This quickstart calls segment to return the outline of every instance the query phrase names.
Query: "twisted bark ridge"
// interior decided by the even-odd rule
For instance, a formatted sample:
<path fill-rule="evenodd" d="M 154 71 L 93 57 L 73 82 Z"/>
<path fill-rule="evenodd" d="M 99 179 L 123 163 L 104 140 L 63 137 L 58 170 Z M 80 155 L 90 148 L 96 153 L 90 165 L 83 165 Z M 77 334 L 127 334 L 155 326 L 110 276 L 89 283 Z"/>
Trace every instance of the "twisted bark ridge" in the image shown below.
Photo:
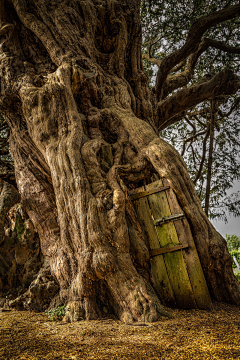
<path fill-rule="evenodd" d="M 232 272 L 231 259 L 224 240 L 215 230 L 204 214 L 182 158 L 171 146 L 158 137 L 156 116 L 157 102 L 152 98 L 148 85 L 148 79 L 142 68 L 141 42 L 140 1 L 83 0 L 69 0 L 61 2 L 50 0 L 14 0 L 6 2 L 1 21 L 6 30 L 0 39 L 2 43 L 0 58 L 1 88 L 0 109 L 5 115 L 11 130 L 11 150 L 15 163 L 17 184 L 24 205 L 40 236 L 42 253 L 51 257 L 51 270 L 60 285 L 60 295 L 63 302 L 67 304 L 66 320 L 75 321 L 81 318 L 94 319 L 101 316 L 103 304 L 113 311 L 125 322 L 140 321 L 155 321 L 162 315 L 168 315 L 164 310 L 151 284 L 149 273 L 149 252 L 128 202 L 127 190 L 141 186 L 152 181 L 153 174 L 158 174 L 169 181 L 190 223 L 211 294 L 216 299 L 240 304 L 239 286 Z"/>

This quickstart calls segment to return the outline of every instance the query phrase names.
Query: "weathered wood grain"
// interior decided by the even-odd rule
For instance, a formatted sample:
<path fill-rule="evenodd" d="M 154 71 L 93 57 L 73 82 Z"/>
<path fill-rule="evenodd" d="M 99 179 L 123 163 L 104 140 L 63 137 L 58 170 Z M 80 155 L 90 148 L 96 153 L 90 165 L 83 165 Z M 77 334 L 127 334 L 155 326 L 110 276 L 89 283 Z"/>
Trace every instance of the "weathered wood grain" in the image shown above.
<path fill-rule="evenodd" d="M 163 255 L 159 255 L 151 259 L 151 271 L 155 287 L 157 291 L 162 302 L 167 305 L 172 306 L 176 306 L 176 302 L 174 294 L 168 276 L 164 260 Z M 158 237 L 154 226 L 150 208 L 148 203 L 147 198 L 141 198 L 134 202 L 135 209 L 137 213 L 139 221 L 143 230 L 144 236 L 147 244 L 149 244 L 150 249 L 158 248 L 160 245 Z M 144 187 L 138 189 L 141 189 L 144 191 Z"/>
<path fill-rule="evenodd" d="M 195 298 L 198 309 L 205 309 L 211 307 L 211 300 L 201 265 L 191 231 L 190 227 L 186 218 L 183 219 L 178 221 L 174 223 L 178 237 L 180 243 L 184 245 L 188 245 L 188 248 L 183 251 L 184 260 L 186 264 L 189 277 L 191 283 Z M 170 209 L 172 213 L 176 213 L 182 211 L 179 205 L 175 195 L 172 189 L 169 189 L 166 193 Z M 163 183 L 166 187 L 168 183 L 167 180 L 163 179 Z"/>
<path fill-rule="evenodd" d="M 177 304 L 181 308 L 195 308 L 196 304 L 184 259 L 182 250 L 171 253 L 167 253 L 163 255 L 169 279 L 174 292 Z M 152 213 L 154 219 L 165 216 L 171 216 L 171 211 L 168 202 L 167 197 L 165 192 L 158 193 L 148 196 L 148 200 Z M 160 247 L 179 245 L 178 236 L 173 222 L 160 226 L 156 226 L 156 230 L 159 238 Z M 162 181 L 160 180 L 146 186 L 146 189 L 149 190 L 159 187 L 163 186 Z"/>

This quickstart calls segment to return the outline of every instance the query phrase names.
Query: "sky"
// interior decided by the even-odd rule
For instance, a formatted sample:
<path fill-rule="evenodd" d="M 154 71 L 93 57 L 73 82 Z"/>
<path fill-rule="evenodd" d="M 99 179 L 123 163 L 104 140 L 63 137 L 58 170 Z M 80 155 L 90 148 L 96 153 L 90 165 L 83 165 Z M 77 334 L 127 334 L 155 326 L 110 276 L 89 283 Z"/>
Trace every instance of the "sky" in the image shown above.
<path fill-rule="evenodd" d="M 226 234 L 231 235 L 235 234 L 236 235 L 240 237 L 240 217 L 233 217 L 233 216 L 228 219 L 228 223 L 224 224 L 226 223 L 223 221 L 212 221 L 213 224 L 217 231 L 218 231 L 224 238 Z M 235 192 L 240 191 L 240 181 L 238 182 L 236 182 L 234 186 L 231 190 L 231 192 Z"/>

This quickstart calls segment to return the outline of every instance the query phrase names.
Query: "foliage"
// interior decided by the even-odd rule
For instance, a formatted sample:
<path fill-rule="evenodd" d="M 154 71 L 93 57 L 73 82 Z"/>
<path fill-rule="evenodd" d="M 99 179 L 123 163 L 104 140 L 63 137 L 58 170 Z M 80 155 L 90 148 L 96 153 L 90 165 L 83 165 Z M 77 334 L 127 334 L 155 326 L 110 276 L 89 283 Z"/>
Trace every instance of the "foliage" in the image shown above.
<path fill-rule="evenodd" d="M 231 251 L 235 250 L 240 251 L 240 237 L 239 237 L 236 235 L 226 235 L 227 246 L 228 246 L 229 251 Z"/>
<path fill-rule="evenodd" d="M 196 1 L 194 2 L 190 0 L 184 1 L 175 0 L 170 2 L 162 0 L 142 0 L 141 16 L 143 31 L 143 52 L 147 53 L 150 46 L 151 55 L 158 59 L 162 59 L 167 55 L 180 48 L 184 43 L 191 25 L 200 17 L 205 16 L 223 8 L 225 4 L 220 0 L 210 1 L 212 0 Z M 237 63 L 239 56 L 235 54 L 224 52 L 214 48 L 209 48 L 199 60 L 196 67 L 195 82 L 198 77 L 202 77 L 205 72 L 218 72 L 224 67 L 234 67 L 235 71 L 239 69 L 239 64 Z M 208 29 L 204 36 L 205 37 L 227 42 L 228 40 L 231 45 L 239 45 L 239 35 L 240 31 L 239 26 L 240 20 L 238 19 L 229 20 Z M 227 5 L 233 5 L 238 4 L 238 0 L 235 0 Z"/>
<path fill-rule="evenodd" d="M 240 133 L 240 124 L 237 120 L 239 116 L 239 109 L 237 109 L 232 116 L 226 117 L 217 116 L 214 137 L 214 145 L 211 181 L 210 204 L 210 210 L 209 217 L 212 219 L 221 219 L 227 221 L 227 215 L 232 213 L 235 217 L 240 215 L 240 191 L 229 195 L 228 192 L 233 186 L 235 181 L 239 181 L 240 167 L 239 155 L 240 145 L 239 137 Z M 176 148 L 183 156 L 188 168 L 190 176 L 195 183 L 195 187 L 204 208 L 205 204 L 206 186 L 208 170 L 208 162 L 209 134 L 208 130 L 209 122 L 208 116 L 191 116 L 191 111 L 186 118 L 162 131 L 161 135 Z M 228 99 L 225 104 L 220 107 L 224 108 L 231 107 L 237 96 Z M 202 110 L 207 111 L 207 104 L 204 104 L 197 108 Z M 202 162 L 202 169 L 199 176 L 196 182 L 196 180 Z M 206 151 L 204 152 L 204 145 Z M 194 137 L 197 133 L 198 136 Z"/>
<path fill-rule="evenodd" d="M 232 259 L 234 255 L 235 257 L 236 258 L 238 263 L 240 264 L 240 251 L 235 250 L 231 250 L 233 251 L 230 251 L 230 255 L 232 256 Z M 237 267 L 233 259 L 233 268 L 236 268 Z"/>
<path fill-rule="evenodd" d="M 240 283 L 240 272 L 236 272 L 235 275 L 239 283 Z"/>
<path fill-rule="evenodd" d="M 48 316 L 51 320 L 57 321 L 55 320 L 62 320 L 63 316 L 64 318 L 66 305 L 62 305 L 64 306 L 61 306 L 57 308 L 53 308 L 45 312 L 46 316 L 47 314 Z"/>
<path fill-rule="evenodd" d="M 211 118 L 209 101 L 198 105 L 186 112 L 181 120 L 161 131 L 160 135 L 173 145 L 183 156 L 204 208 L 206 204 L 206 191 L 208 178 L 210 178 L 209 208 L 208 215 L 211 219 L 221 219 L 227 221 L 228 215 L 240 216 L 240 192 L 228 194 L 235 182 L 239 180 L 240 166 L 239 156 L 240 144 L 239 134 L 240 130 L 239 117 L 239 105 L 240 91 L 233 96 L 227 96 L 215 99 L 216 105 L 214 110 L 215 120 L 213 139 L 213 153 L 209 154 L 209 144 L 210 140 L 209 125 Z M 156 59 L 161 60 L 181 47 L 184 43 L 191 25 L 200 17 L 238 3 L 238 1 L 224 2 L 220 0 L 212 1 L 208 0 L 182 1 L 175 0 L 170 2 L 153 0 L 142 0 L 143 52 Z M 239 74 L 240 69 L 239 54 L 222 51 L 210 46 L 199 58 L 194 69 L 194 74 L 186 86 L 188 87 L 207 78 L 211 78 L 225 68 L 234 69 L 235 73 Z M 240 47 L 240 20 L 236 18 L 222 23 L 207 30 L 203 37 L 223 42 L 234 47 Z M 157 65 L 152 64 L 149 60 L 144 59 L 144 69 L 150 77 L 151 86 L 155 84 Z M 172 76 L 187 70 L 188 58 L 177 71 L 170 74 Z M 211 154 L 212 160 L 211 172 L 209 172 L 209 160 Z"/>

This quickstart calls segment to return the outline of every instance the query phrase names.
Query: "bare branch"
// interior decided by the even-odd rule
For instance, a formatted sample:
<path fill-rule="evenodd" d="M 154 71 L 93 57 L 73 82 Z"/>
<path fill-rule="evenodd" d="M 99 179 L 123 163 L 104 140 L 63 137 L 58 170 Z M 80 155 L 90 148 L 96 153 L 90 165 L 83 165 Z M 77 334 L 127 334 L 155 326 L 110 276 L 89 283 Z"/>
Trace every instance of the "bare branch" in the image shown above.
<path fill-rule="evenodd" d="M 165 57 L 162 61 L 157 75 L 156 86 L 156 93 L 159 99 L 162 100 L 162 95 L 164 83 L 171 69 L 184 59 L 186 59 L 190 54 L 194 52 L 196 47 L 199 43 L 202 37 L 206 30 L 226 20 L 232 19 L 240 15 L 240 3 L 239 5 L 235 5 L 213 13 L 209 15 L 203 17 L 194 22 L 192 26 L 189 31 L 185 44 L 180 49 Z"/>
<path fill-rule="evenodd" d="M 171 70 L 172 73 L 177 72 L 184 66 L 186 65 L 187 59 L 184 59 L 184 60 L 180 62 L 177 66 L 172 69 Z"/>
<path fill-rule="evenodd" d="M 203 123 L 197 116 L 198 115 L 193 115 L 193 117 L 201 126 L 206 127 L 206 124 Z"/>
<path fill-rule="evenodd" d="M 206 44 L 211 47 L 213 47 L 217 49 L 221 50 L 225 52 L 240 54 L 240 47 L 236 47 L 228 45 L 220 41 L 215 40 L 208 38 L 206 38 L 202 41 Z"/>
<path fill-rule="evenodd" d="M 202 157 L 198 172 L 195 179 L 194 179 L 193 183 L 196 184 L 197 180 L 201 177 L 203 167 L 206 155 L 207 146 L 205 145 L 207 145 L 207 141 L 210 134 L 210 125 L 208 125 L 208 129 L 207 130 L 206 135 L 203 142 L 203 148 Z"/>
<path fill-rule="evenodd" d="M 181 120 L 185 117 L 186 113 L 185 111 L 184 111 L 179 114 L 176 114 L 178 115 L 172 117 L 166 121 L 163 125 L 164 126 L 159 126 L 158 130 L 159 132 L 163 130 L 167 127 Z"/>
<path fill-rule="evenodd" d="M 206 117 L 206 114 L 210 113 L 210 108 L 205 108 L 207 109 L 202 109 L 197 111 L 191 112 L 187 112 L 187 116 L 191 117 L 189 118 L 199 115 L 203 117 Z"/>
<path fill-rule="evenodd" d="M 149 55 L 144 53 L 143 55 L 142 53 L 142 58 L 147 60 L 151 62 L 153 64 L 158 66 L 159 67 L 161 63 L 161 60 L 159 59 L 154 58 Z M 176 72 L 180 70 L 186 63 L 186 60 L 183 60 L 181 63 L 171 70 L 171 72 Z"/>
<path fill-rule="evenodd" d="M 203 83 L 194 85 L 188 88 L 178 91 L 177 93 L 163 101 L 158 103 L 158 128 L 162 130 L 166 127 L 170 119 L 180 113 L 197 105 L 205 100 L 221 95 L 230 95 L 236 92 L 240 86 L 240 78 L 234 74 L 232 70 L 225 70 L 214 76 L 211 80 Z"/>
<path fill-rule="evenodd" d="M 153 64 L 158 66 L 159 68 L 161 61 L 160 59 L 153 58 L 151 57 L 147 54 L 142 54 L 142 58 L 147 60 L 149 61 Z"/>
<path fill-rule="evenodd" d="M 161 40 L 164 36 L 159 37 L 157 40 L 153 41 L 155 42 L 150 42 L 148 50 L 148 54 L 150 58 L 151 56 L 151 49 L 153 45 L 154 45 Z"/>
<path fill-rule="evenodd" d="M 196 134 L 196 128 L 194 124 L 185 116 L 186 117 L 184 117 L 186 121 L 193 129 L 193 134 Z"/>
<path fill-rule="evenodd" d="M 186 143 L 191 141 L 191 142 L 198 137 L 198 136 L 203 135 L 208 131 L 206 130 L 199 132 L 185 140 L 183 145 L 183 149 L 181 154 L 182 156 L 184 155 Z"/>
<path fill-rule="evenodd" d="M 196 158 L 193 146 L 192 147 L 192 142 L 190 146 L 191 147 L 193 162 L 194 162 L 194 166 L 195 170 L 197 169 L 196 162 Z"/>
<path fill-rule="evenodd" d="M 168 76 L 164 84 L 163 88 L 163 92 L 162 99 L 163 99 L 170 93 L 176 89 L 187 85 L 193 77 L 194 73 L 194 69 L 198 59 L 209 47 L 213 47 L 226 52 L 240 54 L 240 48 L 231 46 L 219 41 L 213 40 L 206 37 L 199 45 L 197 51 L 190 55 L 187 68 L 184 72 L 173 76 Z"/>
<path fill-rule="evenodd" d="M 218 113 L 219 114 L 221 118 L 228 117 L 239 105 L 240 101 L 240 97 L 238 97 L 235 101 L 231 108 L 230 109 L 227 113 L 223 113 L 219 108 Z"/>

